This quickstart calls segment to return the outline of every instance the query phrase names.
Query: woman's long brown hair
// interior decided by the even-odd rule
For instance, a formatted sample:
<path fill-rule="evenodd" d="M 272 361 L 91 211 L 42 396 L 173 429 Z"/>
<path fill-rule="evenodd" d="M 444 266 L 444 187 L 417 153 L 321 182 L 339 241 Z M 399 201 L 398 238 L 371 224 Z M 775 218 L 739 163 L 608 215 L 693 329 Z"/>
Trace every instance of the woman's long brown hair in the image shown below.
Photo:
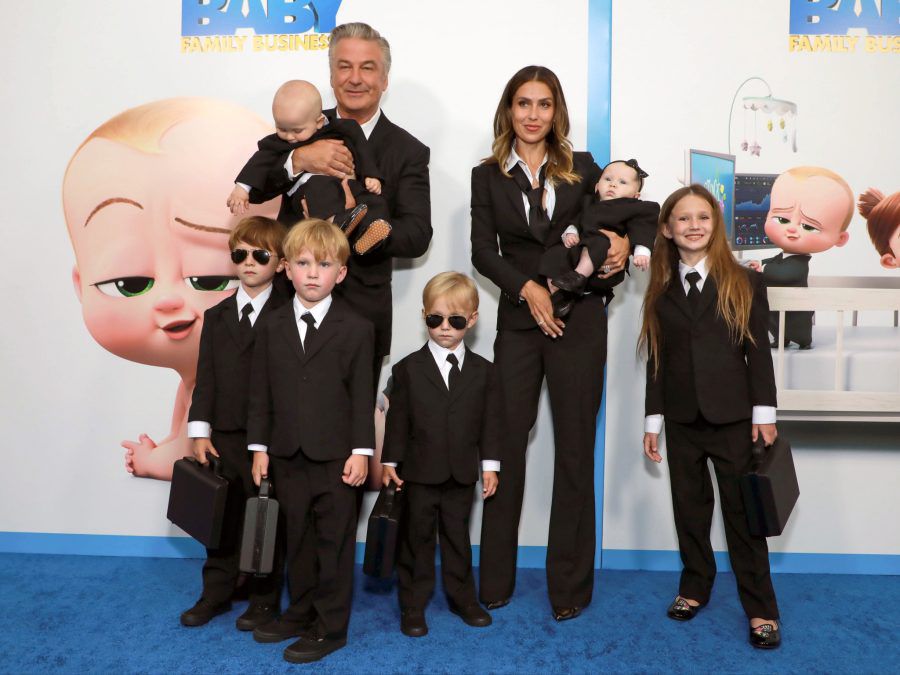
<path fill-rule="evenodd" d="M 653 359 L 655 372 L 659 367 L 659 354 L 664 337 L 656 310 L 658 300 L 667 290 L 671 283 L 681 281 L 678 273 L 679 253 L 673 241 L 664 235 L 664 229 L 676 204 L 686 196 L 693 195 L 703 199 L 711 207 L 713 216 L 713 228 L 707 250 L 707 268 L 709 277 L 715 280 L 718 295 L 717 312 L 724 320 L 735 343 L 745 339 L 755 342 L 749 330 L 749 322 L 752 299 L 752 290 L 747 273 L 735 260 L 728 245 L 721 209 L 713 195 L 701 185 L 693 184 L 674 191 L 661 206 L 658 229 L 651 258 L 651 274 L 643 305 L 643 319 L 638 345 L 639 349 L 647 348 L 649 357 Z"/>
<path fill-rule="evenodd" d="M 571 185 L 581 179 L 574 169 L 572 145 L 568 138 L 570 125 L 567 107 L 561 85 L 556 75 L 547 67 L 532 65 L 523 68 L 513 75 L 506 86 L 497 107 L 493 124 L 494 140 L 492 146 L 492 156 L 485 159 L 483 163 L 498 163 L 502 172 L 507 175 L 504 165 L 511 152 L 515 136 L 512 125 L 512 112 L 513 100 L 518 89 L 527 82 L 535 81 L 543 83 L 550 89 L 554 104 L 554 117 L 552 126 L 546 138 L 548 160 L 545 173 L 546 178 L 555 186 L 560 180 Z"/>

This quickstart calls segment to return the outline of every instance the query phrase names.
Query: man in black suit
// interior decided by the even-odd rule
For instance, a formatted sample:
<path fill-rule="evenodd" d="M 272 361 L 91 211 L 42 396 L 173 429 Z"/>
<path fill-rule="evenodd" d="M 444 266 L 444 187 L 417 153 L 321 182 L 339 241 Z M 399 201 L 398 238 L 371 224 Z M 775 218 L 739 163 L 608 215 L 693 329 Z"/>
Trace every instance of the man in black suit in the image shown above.
<path fill-rule="evenodd" d="M 180 616 L 184 626 L 199 626 L 230 609 L 232 596 L 239 574 L 239 543 L 245 500 L 254 493 L 246 441 L 248 391 L 251 357 L 260 322 L 287 300 L 273 278 L 281 270 L 282 244 L 286 229 L 279 222 L 260 216 L 244 218 L 231 233 L 229 243 L 240 284 L 236 293 L 205 312 L 200 344 L 196 383 L 189 413 L 188 431 L 195 457 L 204 464 L 210 454 L 218 458 L 221 474 L 230 481 L 226 523 L 223 529 L 223 541 L 218 549 L 208 549 L 203 571 L 203 592 L 197 604 Z M 281 573 L 249 580 L 250 607 L 235 622 L 239 630 L 252 630 L 278 615 L 281 590 Z"/>
<path fill-rule="evenodd" d="M 463 336 L 477 321 L 478 293 L 473 280 L 456 272 L 444 272 L 431 279 L 423 291 L 423 313 L 430 338 L 425 346 L 397 363 L 393 369 L 393 385 L 387 417 L 383 456 L 385 486 L 393 479 L 406 494 L 407 508 L 398 559 L 398 575 L 402 633 L 414 638 L 427 634 L 424 610 L 434 589 L 436 528 L 440 531 L 443 584 L 451 610 L 473 627 L 490 626 L 491 617 L 478 605 L 472 568 L 469 523 L 474 484 L 483 476 L 483 498 L 491 498 L 496 490 L 503 438 L 503 412 L 499 386 L 492 364 L 465 347 Z"/>
<path fill-rule="evenodd" d="M 346 645 L 352 593 L 357 505 L 356 490 L 365 480 L 374 442 L 374 398 L 370 371 L 374 328 L 338 298 L 332 298 L 332 290 L 345 276 L 350 243 L 337 227 L 324 221 L 310 219 L 293 227 L 284 242 L 287 272 L 296 292 L 294 300 L 273 312 L 258 335 L 253 357 L 247 437 L 249 449 L 254 452 L 252 468 L 255 483 L 268 475 L 270 458 L 273 483 L 285 515 L 287 560 L 289 570 L 297 564 L 304 538 L 315 547 L 318 574 L 309 597 L 298 598 L 292 586 L 291 604 L 272 630 L 263 625 L 254 631 L 255 640 L 273 643 L 291 637 L 300 637 L 284 651 L 284 659 L 293 662 L 312 662 Z"/>

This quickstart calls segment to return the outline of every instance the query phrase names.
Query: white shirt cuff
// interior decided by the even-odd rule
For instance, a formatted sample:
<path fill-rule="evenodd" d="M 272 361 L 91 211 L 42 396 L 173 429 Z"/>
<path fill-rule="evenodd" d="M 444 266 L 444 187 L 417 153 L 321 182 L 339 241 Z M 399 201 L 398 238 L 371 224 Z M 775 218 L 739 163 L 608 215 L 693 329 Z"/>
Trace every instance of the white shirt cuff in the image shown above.
<path fill-rule="evenodd" d="M 248 444 L 248 451 L 253 452 L 267 452 L 267 446 L 260 444 Z"/>
<path fill-rule="evenodd" d="M 398 464 L 395 462 L 382 462 L 382 465 L 394 468 L 398 468 L 397 467 Z"/>
<path fill-rule="evenodd" d="M 374 450 L 370 448 L 355 448 L 352 450 L 352 454 L 357 455 L 374 456 Z"/>
<path fill-rule="evenodd" d="M 563 236 L 567 234 L 578 234 L 578 232 L 577 228 L 573 225 L 569 225 L 564 231 Z"/>
<path fill-rule="evenodd" d="M 293 180 L 297 178 L 300 174 L 295 174 L 293 171 L 293 165 L 292 161 L 293 151 L 291 151 L 288 155 L 287 159 L 284 165 L 284 167 L 290 179 Z"/>
<path fill-rule="evenodd" d="M 497 460 L 482 460 L 482 471 L 485 472 L 487 471 L 500 472 L 501 468 L 501 462 Z"/>
<path fill-rule="evenodd" d="M 776 407 L 770 406 L 759 406 L 753 406 L 752 413 L 752 424 L 775 424 L 777 416 L 776 414 L 777 410 Z"/>
<path fill-rule="evenodd" d="M 189 438 L 210 438 L 211 434 L 211 427 L 210 423 L 203 421 L 189 421 L 187 429 L 187 434 Z"/>
<path fill-rule="evenodd" d="M 633 256 L 637 256 L 641 255 L 649 257 L 651 256 L 651 251 L 646 247 L 642 245 L 636 245 L 634 251 Z"/>
<path fill-rule="evenodd" d="M 644 429 L 645 433 L 659 434 L 662 430 L 664 418 L 662 414 L 654 414 L 645 416 L 645 424 Z"/>
<path fill-rule="evenodd" d="M 251 187 L 249 185 L 239 182 L 235 182 L 236 186 L 241 188 L 247 192 L 249 193 L 251 191 Z"/>

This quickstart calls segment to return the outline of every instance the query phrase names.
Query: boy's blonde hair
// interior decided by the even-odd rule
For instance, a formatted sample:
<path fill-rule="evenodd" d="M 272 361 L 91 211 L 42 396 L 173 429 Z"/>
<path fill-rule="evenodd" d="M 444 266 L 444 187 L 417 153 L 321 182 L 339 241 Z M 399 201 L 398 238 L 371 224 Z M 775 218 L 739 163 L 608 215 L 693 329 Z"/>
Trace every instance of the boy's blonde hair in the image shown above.
<path fill-rule="evenodd" d="M 350 245 L 344 233 L 336 226 L 330 222 L 315 218 L 309 218 L 301 221 L 291 228 L 283 242 L 284 257 L 288 260 L 295 258 L 303 249 L 307 249 L 317 261 L 322 261 L 330 256 L 342 265 L 346 265 L 350 255 Z"/>
<path fill-rule="evenodd" d="M 256 215 L 242 219 L 230 234 L 228 243 L 230 250 L 234 250 L 241 241 L 252 246 L 274 252 L 278 258 L 283 258 L 283 242 L 287 232 L 285 226 L 276 220 L 262 216 Z"/>
<path fill-rule="evenodd" d="M 450 307 L 471 314 L 478 310 L 479 298 L 477 288 L 473 280 L 466 275 L 453 271 L 449 271 L 438 274 L 427 283 L 423 291 L 423 306 L 426 311 L 431 308 L 438 298 L 445 297 Z"/>

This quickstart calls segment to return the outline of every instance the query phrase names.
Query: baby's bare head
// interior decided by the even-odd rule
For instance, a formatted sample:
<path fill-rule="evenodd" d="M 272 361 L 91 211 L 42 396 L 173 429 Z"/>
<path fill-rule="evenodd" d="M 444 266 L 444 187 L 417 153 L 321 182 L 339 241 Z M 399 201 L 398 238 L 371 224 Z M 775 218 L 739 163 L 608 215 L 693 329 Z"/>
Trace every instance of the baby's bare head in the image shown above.
<path fill-rule="evenodd" d="M 322 99 L 316 87 L 307 81 L 299 80 L 291 80 L 281 85 L 274 96 L 272 107 L 272 113 L 276 128 L 276 134 L 283 140 L 290 142 L 299 142 L 307 140 L 319 129 L 324 125 L 324 117 L 322 113 Z"/>

